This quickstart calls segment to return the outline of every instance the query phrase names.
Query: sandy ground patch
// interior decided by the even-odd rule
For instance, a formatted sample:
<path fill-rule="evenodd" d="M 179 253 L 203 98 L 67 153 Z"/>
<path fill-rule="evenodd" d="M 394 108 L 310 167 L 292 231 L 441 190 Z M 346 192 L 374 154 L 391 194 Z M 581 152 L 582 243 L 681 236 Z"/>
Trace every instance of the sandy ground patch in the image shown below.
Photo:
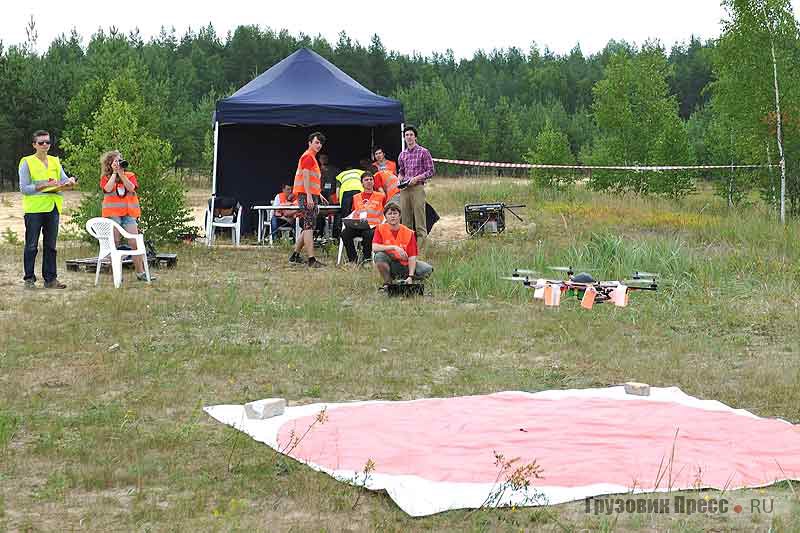
<path fill-rule="evenodd" d="M 21 193 L 14 191 L 0 193 L 0 235 L 6 233 L 9 229 L 17 234 L 21 241 L 24 237 L 25 233 Z M 61 218 L 61 225 L 68 223 L 70 219 L 69 212 L 79 205 L 83 193 L 76 191 L 66 191 L 64 194 L 64 211 Z"/>
<path fill-rule="evenodd" d="M 24 224 L 21 193 L 15 191 L 0 193 L 0 236 L 8 230 L 15 232 L 21 241 L 24 237 Z M 438 241 L 452 241 L 467 239 L 462 215 L 445 215 L 435 224 L 430 237 Z M 187 203 L 191 211 L 195 225 L 202 228 L 209 195 L 209 191 L 205 189 L 190 189 L 186 195 Z M 71 211 L 78 206 L 84 193 L 77 191 L 66 191 L 64 195 L 64 211 L 61 218 L 61 226 L 63 227 L 69 223 Z"/>
<path fill-rule="evenodd" d="M 22 195 L 17 191 L 0 193 L 0 236 L 10 230 L 15 232 L 21 241 L 24 237 L 25 231 L 22 204 Z M 210 191 L 203 189 L 192 189 L 187 192 L 186 197 L 188 205 L 194 218 L 194 224 L 199 227 L 203 227 L 206 204 Z M 70 222 L 72 210 L 78 206 L 84 193 L 77 191 L 66 191 L 64 195 L 64 210 L 61 217 L 61 228 Z"/>
<path fill-rule="evenodd" d="M 448 242 L 464 240 L 469 237 L 466 233 L 464 219 L 463 215 L 445 215 L 440 218 L 432 229 L 430 236 L 433 241 L 440 242 Z"/>

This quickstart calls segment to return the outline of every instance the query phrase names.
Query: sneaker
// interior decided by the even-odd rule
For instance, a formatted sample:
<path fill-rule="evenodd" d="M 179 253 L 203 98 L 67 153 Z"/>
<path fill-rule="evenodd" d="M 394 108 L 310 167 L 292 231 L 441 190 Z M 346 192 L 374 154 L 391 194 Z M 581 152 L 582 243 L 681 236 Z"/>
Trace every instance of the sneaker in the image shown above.
<path fill-rule="evenodd" d="M 314 257 L 310 257 L 308 261 L 308 267 L 311 268 L 322 268 L 326 266 L 326 265 L 317 260 Z"/>
<path fill-rule="evenodd" d="M 296 252 L 294 252 L 290 255 L 289 259 L 289 263 L 292 264 L 303 264 L 304 262 L 300 254 Z"/>
<path fill-rule="evenodd" d="M 390 284 L 386 283 L 381 286 L 378 289 L 379 292 L 384 292 L 384 293 L 388 292 L 389 286 L 389 285 Z"/>
<path fill-rule="evenodd" d="M 48 282 L 45 282 L 44 287 L 47 289 L 64 289 L 68 286 L 57 279 L 52 280 Z"/>
<path fill-rule="evenodd" d="M 136 276 L 137 280 L 140 281 L 146 282 L 147 281 L 147 277 L 145 273 L 137 273 Z M 151 274 L 150 276 L 150 280 L 151 282 L 156 280 L 158 278 L 157 277 Z"/>
<path fill-rule="evenodd" d="M 24 283 L 24 288 L 27 289 L 36 289 L 36 285 L 34 280 L 25 280 Z"/>

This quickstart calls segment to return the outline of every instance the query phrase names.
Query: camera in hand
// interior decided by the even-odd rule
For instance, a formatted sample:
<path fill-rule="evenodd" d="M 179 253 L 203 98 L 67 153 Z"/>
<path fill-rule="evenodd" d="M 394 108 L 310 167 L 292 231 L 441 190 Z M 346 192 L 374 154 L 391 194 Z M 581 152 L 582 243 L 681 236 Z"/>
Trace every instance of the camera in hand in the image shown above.
<path fill-rule="evenodd" d="M 129 162 L 126 160 L 123 159 L 119 160 L 119 167 L 125 169 L 127 169 L 129 165 Z"/>

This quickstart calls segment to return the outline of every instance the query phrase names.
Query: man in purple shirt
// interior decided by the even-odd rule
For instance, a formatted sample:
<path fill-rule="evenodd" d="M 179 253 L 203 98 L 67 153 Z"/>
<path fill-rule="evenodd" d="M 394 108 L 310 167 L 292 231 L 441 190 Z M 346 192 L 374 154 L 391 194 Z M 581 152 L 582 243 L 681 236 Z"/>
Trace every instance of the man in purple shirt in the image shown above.
<path fill-rule="evenodd" d="M 424 187 L 434 174 L 434 165 L 430 152 L 417 143 L 417 129 L 411 125 L 405 127 L 403 131 L 406 147 L 398 157 L 398 175 L 402 189 L 400 193 L 400 204 L 402 215 L 402 224 L 415 231 L 418 246 L 422 248 L 427 238 L 426 213 L 426 196 Z"/>

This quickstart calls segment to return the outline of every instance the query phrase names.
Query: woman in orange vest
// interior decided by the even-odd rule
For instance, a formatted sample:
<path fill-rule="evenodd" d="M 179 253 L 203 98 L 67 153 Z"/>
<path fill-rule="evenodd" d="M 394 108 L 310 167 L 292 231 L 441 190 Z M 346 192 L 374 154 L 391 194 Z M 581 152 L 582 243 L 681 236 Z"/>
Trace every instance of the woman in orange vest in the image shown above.
<path fill-rule="evenodd" d="M 113 220 L 124 228 L 128 233 L 138 234 L 138 224 L 137 220 L 141 214 L 139 199 L 137 194 L 138 182 L 136 175 L 127 170 L 128 163 L 124 160 L 119 151 L 115 150 L 107 152 L 101 156 L 101 173 L 100 186 L 104 194 L 102 205 L 102 216 Z M 143 255 L 132 256 L 136 272 L 137 279 L 141 281 L 148 281 L 144 271 L 144 264 Z M 129 244 L 132 248 L 136 248 L 136 239 L 129 239 Z M 115 230 L 115 241 L 119 242 L 119 235 Z M 153 275 L 149 279 L 154 280 Z"/>
<path fill-rule="evenodd" d="M 386 196 L 386 203 L 390 202 L 394 196 L 400 193 L 399 182 L 400 184 L 399 178 L 394 174 L 387 170 L 375 172 L 375 189 L 383 192 Z M 399 197 L 394 201 L 399 202 Z"/>
<path fill-rule="evenodd" d="M 385 194 L 374 190 L 374 177 L 370 171 L 365 171 L 360 178 L 364 191 L 355 195 L 352 201 L 353 211 L 345 220 L 345 226 L 341 233 L 341 238 L 348 257 L 348 262 L 353 263 L 357 262 L 357 254 L 354 241 L 355 237 L 361 237 L 364 262 L 372 258 L 372 244 L 375 227 L 383 221 L 383 213 Z M 347 225 L 347 220 L 363 221 L 368 224 L 368 228 L 357 228 Z"/>
<path fill-rule="evenodd" d="M 384 285 L 381 289 L 386 290 L 387 285 L 394 279 L 404 279 L 406 283 L 426 278 L 433 272 L 433 266 L 417 259 L 418 251 L 415 232 L 401 224 L 401 209 L 397 203 L 387 203 L 384 209 L 384 214 L 386 222 L 377 226 L 374 232 L 373 245 L 375 266 L 383 278 Z"/>

